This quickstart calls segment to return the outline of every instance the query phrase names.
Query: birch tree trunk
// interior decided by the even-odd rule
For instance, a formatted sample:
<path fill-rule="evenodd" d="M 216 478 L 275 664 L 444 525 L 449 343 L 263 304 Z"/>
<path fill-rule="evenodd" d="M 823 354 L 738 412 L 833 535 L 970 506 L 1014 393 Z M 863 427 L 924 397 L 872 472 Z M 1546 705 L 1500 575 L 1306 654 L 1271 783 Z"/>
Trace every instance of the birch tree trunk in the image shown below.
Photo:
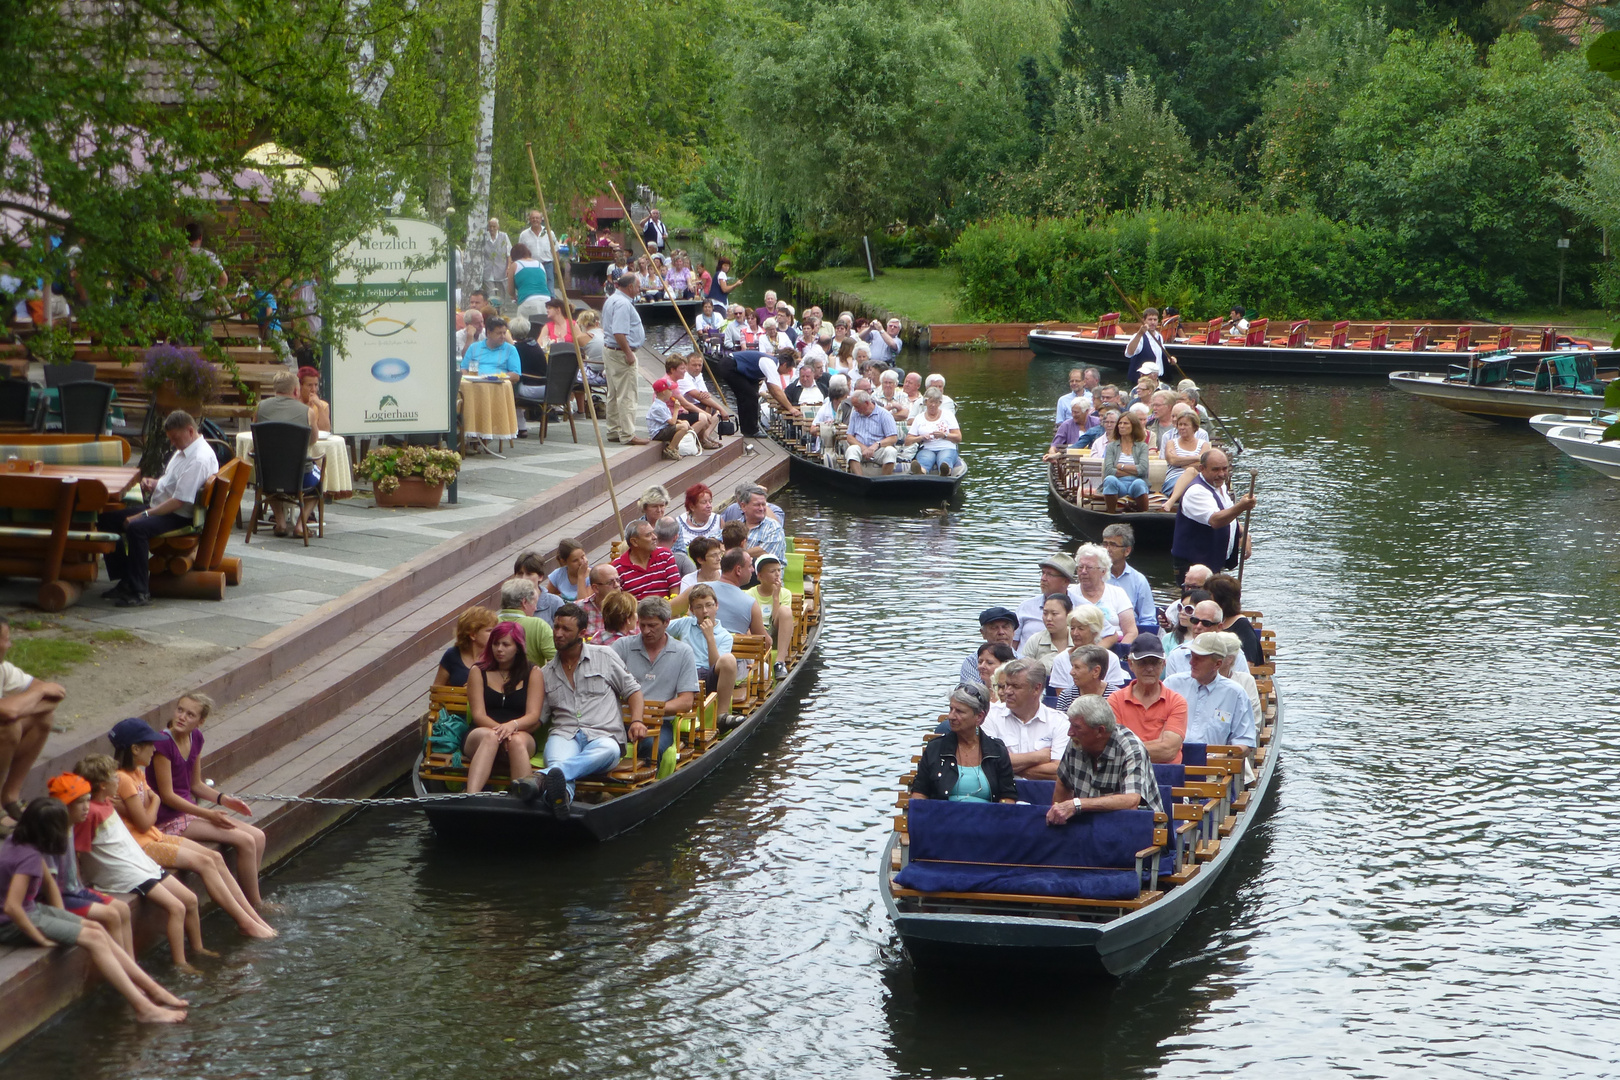
<path fill-rule="evenodd" d="M 480 36 L 480 50 L 478 71 L 480 94 L 478 132 L 475 149 L 467 227 L 469 243 L 487 225 L 491 182 L 493 131 L 496 97 L 496 60 L 498 21 L 498 0 L 483 0 Z"/>

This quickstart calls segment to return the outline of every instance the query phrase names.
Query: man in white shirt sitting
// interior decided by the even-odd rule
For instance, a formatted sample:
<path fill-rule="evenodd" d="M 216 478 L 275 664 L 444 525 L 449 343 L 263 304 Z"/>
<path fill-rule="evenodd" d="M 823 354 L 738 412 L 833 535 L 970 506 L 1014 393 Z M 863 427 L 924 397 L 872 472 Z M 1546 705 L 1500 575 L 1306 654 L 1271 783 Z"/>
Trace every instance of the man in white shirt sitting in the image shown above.
<path fill-rule="evenodd" d="M 178 409 L 168 415 L 163 429 L 175 451 L 160 479 L 142 478 L 141 487 L 148 504 L 135 511 L 121 510 L 101 515 L 98 523 L 103 531 L 124 533 L 124 548 L 106 554 L 105 560 L 109 576 L 118 579 L 120 583 L 103 595 L 116 600 L 119 607 L 140 607 L 150 604 L 149 546 L 151 537 L 193 525 L 194 506 L 203 488 L 219 469 L 214 451 L 200 435 L 195 420 L 187 413 Z"/>
<path fill-rule="evenodd" d="M 1057 710 L 1042 704 L 1041 699 L 1046 679 L 1046 669 L 1037 659 L 1016 659 L 1002 667 L 1002 700 L 991 707 L 983 724 L 984 732 L 1001 740 L 1008 748 L 1014 774 L 1029 779 L 1056 779 L 1058 763 L 1069 745 L 1068 718 Z"/>

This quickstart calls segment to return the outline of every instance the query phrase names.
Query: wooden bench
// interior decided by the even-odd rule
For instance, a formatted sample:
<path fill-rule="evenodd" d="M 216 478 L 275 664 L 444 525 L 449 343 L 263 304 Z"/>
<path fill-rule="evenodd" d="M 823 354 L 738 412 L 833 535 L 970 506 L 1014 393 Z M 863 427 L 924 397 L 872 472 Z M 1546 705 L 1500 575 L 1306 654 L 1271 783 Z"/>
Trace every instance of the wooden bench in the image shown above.
<path fill-rule="evenodd" d="M 98 530 L 95 516 L 108 506 L 107 488 L 101 481 L 38 476 L 17 472 L 0 472 L 0 574 L 36 578 L 42 581 L 35 599 L 44 611 L 57 612 L 79 601 L 84 584 L 97 579 L 99 557 L 116 549 L 121 535 Z"/>
<path fill-rule="evenodd" d="M 224 600 L 226 587 L 240 584 L 242 571 L 240 558 L 225 556 L 226 549 L 250 473 L 247 463 L 234 459 L 220 469 L 204 487 L 196 506 L 197 518 L 193 526 L 156 536 L 150 546 L 151 593 L 156 597 Z"/>
<path fill-rule="evenodd" d="M 14 457 L 54 465 L 95 465 L 115 466 L 127 463 L 132 453 L 128 441 L 116 436 L 72 435 L 58 433 L 40 434 L 8 433 L 0 437 L 0 462 Z"/>

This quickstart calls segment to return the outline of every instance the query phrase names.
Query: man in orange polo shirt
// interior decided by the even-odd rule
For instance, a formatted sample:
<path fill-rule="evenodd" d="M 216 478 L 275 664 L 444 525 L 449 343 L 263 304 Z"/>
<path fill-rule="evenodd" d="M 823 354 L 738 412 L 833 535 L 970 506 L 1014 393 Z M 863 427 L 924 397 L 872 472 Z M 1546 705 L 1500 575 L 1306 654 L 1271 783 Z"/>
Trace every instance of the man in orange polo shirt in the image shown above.
<path fill-rule="evenodd" d="M 1108 699 L 1119 724 L 1133 732 L 1141 739 L 1154 763 L 1181 763 L 1181 745 L 1186 736 L 1188 711 L 1185 698 L 1162 684 L 1165 659 L 1162 643 L 1157 636 L 1144 632 L 1132 643 L 1130 659 L 1134 680 Z"/>

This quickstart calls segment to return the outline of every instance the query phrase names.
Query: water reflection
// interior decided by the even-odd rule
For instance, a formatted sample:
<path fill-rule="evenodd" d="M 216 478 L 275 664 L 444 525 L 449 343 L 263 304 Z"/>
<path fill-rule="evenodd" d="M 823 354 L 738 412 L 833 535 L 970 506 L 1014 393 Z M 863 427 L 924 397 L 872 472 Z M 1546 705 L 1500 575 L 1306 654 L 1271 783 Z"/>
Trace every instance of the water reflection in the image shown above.
<path fill-rule="evenodd" d="M 917 981 L 899 953 L 876 891 L 878 857 L 894 808 L 896 779 L 975 641 L 979 609 L 1034 594 L 1036 555 L 1071 543 L 1047 518 L 1040 450 L 1068 366 L 1003 353 L 933 358 L 960 408 L 971 468 L 961 507 L 945 519 L 861 511 L 792 491 L 783 498 L 796 527 L 822 536 L 831 579 L 820 663 L 799 701 L 688 798 L 646 827 L 599 848 L 494 860 L 436 842 L 420 819 L 371 815 L 325 839 L 273 879 L 286 933 L 271 945 L 234 944 L 216 920 L 207 931 L 228 953 L 202 982 L 175 981 L 198 1005 L 180 1031 L 138 1031 L 114 998 L 102 993 L 0 1063 L 7 1077 L 373 1076 L 998 1077 L 1278 1074 L 1595 1075 L 1616 1072 L 1616 887 L 1599 854 L 1620 820 L 1610 793 L 1620 758 L 1614 723 L 1620 660 L 1610 647 L 1620 491 L 1527 433 L 1455 416 L 1371 382 L 1284 380 L 1205 386 L 1251 447 L 1239 464 L 1262 475 L 1246 598 L 1280 632 L 1289 724 L 1279 802 L 1207 904 L 1142 972 L 1101 988 Z M 1145 555 L 1139 565 L 1162 585 L 1168 560 Z"/>

